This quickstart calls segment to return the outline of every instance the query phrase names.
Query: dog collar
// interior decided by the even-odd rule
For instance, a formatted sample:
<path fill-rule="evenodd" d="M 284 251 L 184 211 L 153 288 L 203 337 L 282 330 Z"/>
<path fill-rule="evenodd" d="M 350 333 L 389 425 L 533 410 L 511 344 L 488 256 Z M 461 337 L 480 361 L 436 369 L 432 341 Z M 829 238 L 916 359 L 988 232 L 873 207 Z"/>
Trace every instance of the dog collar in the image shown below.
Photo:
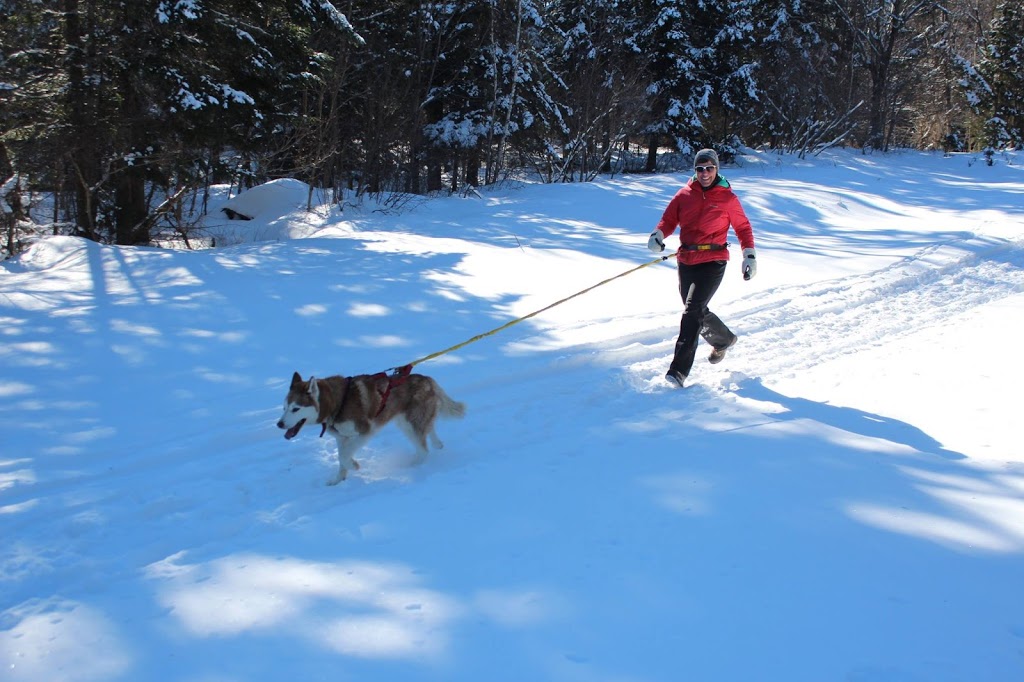
<path fill-rule="evenodd" d="M 329 421 L 321 422 L 322 428 L 320 436 L 322 438 L 326 431 L 329 425 L 332 426 L 336 420 L 341 414 L 344 408 L 347 399 L 348 391 L 351 381 L 351 377 L 345 377 L 345 384 L 343 389 L 339 406 L 335 413 Z"/>

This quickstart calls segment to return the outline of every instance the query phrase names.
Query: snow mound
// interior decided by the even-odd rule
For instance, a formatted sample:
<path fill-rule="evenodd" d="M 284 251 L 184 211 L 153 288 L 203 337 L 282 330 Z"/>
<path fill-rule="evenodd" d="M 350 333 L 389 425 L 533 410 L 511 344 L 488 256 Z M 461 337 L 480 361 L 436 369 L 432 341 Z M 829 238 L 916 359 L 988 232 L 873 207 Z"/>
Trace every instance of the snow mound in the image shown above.
<path fill-rule="evenodd" d="M 34 244 L 24 252 L 3 263 L 4 267 L 9 271 L 14 272 L 43 271 L 77 263 L 83 257 L 90 244 L 87 240 L 78 237 L 64 236 L 48 236 Z"/>
<path fill-rule="evenodd" d="M 296 179 L 286 178 L 271 181 L 254 187 L 222 202 L 212 201 L 208 213 L 204 219 L 200 231 L 214 246 L 227 246 L 248 243 L 294 239 L 312 236 L 320 226 L 317 218 L 306 210 L 310 194 L 310 185 Z"/>
<path fill-rule="evenodd" d="M 271 181 L 249 189 L 228 200 L 221 209 L 225 213 L 230 217 L 237 216 L 244 220 L 258 218 L 270 219 L 282 217 L 281 208 L 293 209 L 303 207 L 308 200 L 310 188 L 307 184 L 296 179 L 286 178 Z"/>

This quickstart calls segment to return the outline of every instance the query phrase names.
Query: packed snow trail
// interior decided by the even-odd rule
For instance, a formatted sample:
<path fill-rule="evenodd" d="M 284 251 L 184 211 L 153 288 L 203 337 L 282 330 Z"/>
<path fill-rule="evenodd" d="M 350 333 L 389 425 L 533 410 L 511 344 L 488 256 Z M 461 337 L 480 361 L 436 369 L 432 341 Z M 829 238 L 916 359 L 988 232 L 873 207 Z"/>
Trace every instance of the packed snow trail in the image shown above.
<path fill-rule="evenodd" d="M 716 301 L 715 309 L 741 339 L 717 373 L 703 361 L 708 349 L 702 341 L 691 381 L 706 381 L 708 376 L 725 377 L 723 372 L 736 371 L 772 379 L 788 377 L 817 365 L 933 327 L 944 325 L 965 312 L 1024 291 L 1024 245 L 1020 242 L 976 237 L 960 242 L 930 247 L 883 270 L 798 286 L 787 286 L 757 292 L 734 301 Z M 671 336 L 656 344 L 658 359 L 638 360 L 633 368 L 639 376 L 655 374 L 665 365 L 675 339 L 676 320 L 671 316 Z M 630 346 L 635 361 L 644 353 L 639 346 Z"/>
<path fill-rule="evenodd" d="M 885 344 L 928 327 L 939 326 L 972 309 L 1024 291 L 1024 248 L 1020 243 L 975 239 L 956 244 L 932 247 L 879 272 L 827 281 L 814 285 L 761 293 L 757 308 L 731 307 L 728 312 L 747 339 L 752 355 L 758 358 L 757 370 L 765 376 L 781 376 L 880 344 Z"/>

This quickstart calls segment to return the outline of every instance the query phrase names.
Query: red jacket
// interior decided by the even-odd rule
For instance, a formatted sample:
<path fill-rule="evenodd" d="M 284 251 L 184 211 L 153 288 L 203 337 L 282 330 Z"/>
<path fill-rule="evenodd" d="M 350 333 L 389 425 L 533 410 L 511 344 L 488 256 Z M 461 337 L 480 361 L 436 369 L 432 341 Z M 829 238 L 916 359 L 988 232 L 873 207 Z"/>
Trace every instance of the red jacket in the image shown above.
<path fill-rule="evenodd" d="M 656 228 L 667 238 L 679 227 L 681 245 L 726 244 L 730 224 L 739 240 L 741 248 L 755 248 L 751 225 L 738 198 L 733 192 L 727 180 L 719 174 L 714 185 L 705 191 L 694 176 L 672 198 Z M 677 261 L 690 265 L 717 260 L 729 260 L 729 250 L 686 250 L 681 247 L 677 253 Z"/>

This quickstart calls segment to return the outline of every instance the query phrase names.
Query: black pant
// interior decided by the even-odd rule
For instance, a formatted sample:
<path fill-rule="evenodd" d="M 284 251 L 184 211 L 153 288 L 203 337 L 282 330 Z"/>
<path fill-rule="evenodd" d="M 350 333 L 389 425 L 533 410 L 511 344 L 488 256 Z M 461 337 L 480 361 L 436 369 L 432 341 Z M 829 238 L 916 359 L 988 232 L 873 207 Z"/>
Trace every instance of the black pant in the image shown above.
<path fill-rule="evenodd" d="M 680 324 L 680 331 L 670 369 L 688 375 L 693 364 L 698 344 L 698 335 L 715 348 L 727 348 L 736 337 L 721 320 L 708 309 L 708 304 L 720 285 L 726 271 L 727 261 L 712 261 L 696 265 L 678 264 L 679 291 L 683 301 L 684 309 Z"/>

